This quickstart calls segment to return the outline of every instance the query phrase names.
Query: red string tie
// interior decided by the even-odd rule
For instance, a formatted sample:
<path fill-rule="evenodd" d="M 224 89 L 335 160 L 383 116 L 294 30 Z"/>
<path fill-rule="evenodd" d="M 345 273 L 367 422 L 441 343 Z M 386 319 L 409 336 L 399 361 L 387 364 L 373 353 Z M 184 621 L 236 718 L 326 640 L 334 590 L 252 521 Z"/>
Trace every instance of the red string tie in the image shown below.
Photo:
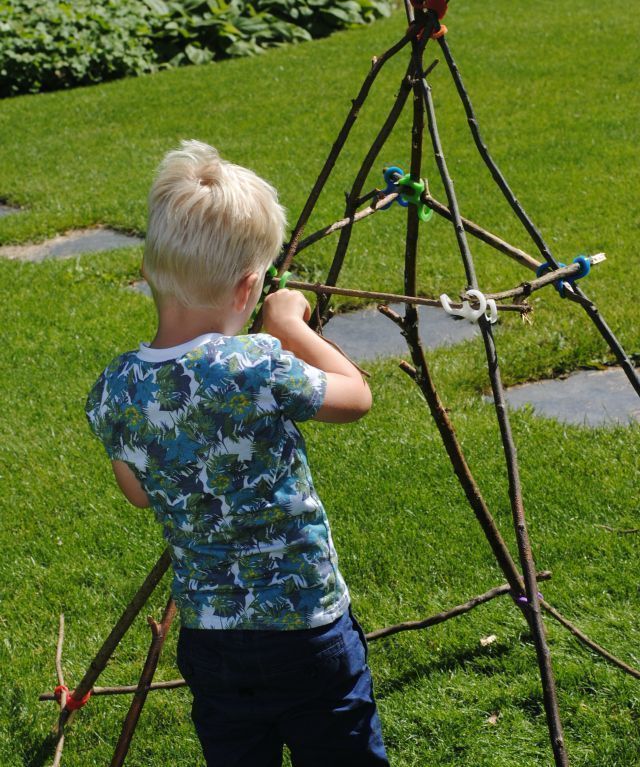
<path fill-rule="evenodd" d="M 413 7 L 418 10 L 434 10 L 437 14 L 439 20 L 442 20 L 446 14 L 448 9 L 448 5 L 447 0 L 410 0 Z"/>
<path fill-rule="evenodd" d="M 415 9 L 425 11 L 432 10 L 436 12 L 439 22 L 446 15 L 448 8 L 447 0 L 409 0 Z M 444 36 L 448 31 L 447 27 L 441 23 L 438 29 L 431 32 L 430 39 L 438 39 Z M 420 30 L 416 39 L 421 40 L 423 36 L 424 30 Z"/>
<path fill-rule="evenodd" d="M 54 694 L 56 701 L 60 702 L 62 696 L 62 692 L 65 692 L 67 696 L 65 708 L 72 712 L 83 707 L 88 701 L 91 696 L 91 690 L 84 695 L 80 700 L 73 697 L 75 691 L 70 691 L 66 685 L 58 685 L 54 690 Z"/>
<path fill-rule="evenodd" d="M 448 28 L 444 25 L 440 25 L 440 29 L 432 31 L 430 35 L 430 39 L 437 39 L 444 36 L 448 32 Z M 416 36 L 418 40 L 422 39 L 424 31 L 424 27 Z"/>

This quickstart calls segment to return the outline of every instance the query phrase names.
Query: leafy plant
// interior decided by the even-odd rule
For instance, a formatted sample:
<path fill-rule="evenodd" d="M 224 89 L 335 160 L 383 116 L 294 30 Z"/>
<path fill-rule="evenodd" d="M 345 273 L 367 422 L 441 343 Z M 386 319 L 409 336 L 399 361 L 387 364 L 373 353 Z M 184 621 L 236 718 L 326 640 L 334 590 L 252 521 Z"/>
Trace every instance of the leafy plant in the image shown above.
<path fill-rule="evenodd" d="M 129 74 L 139 74 L 153 70 L 155 59 L 150 37 L 152 32 L 147 6 L 135 0 L 104 0 L 98 3 L 80 2 L 39 2 L 35 0 L 13 0 L 0 4 L 0 97 L 26 92 L 36 92 L 98 82 Z"/>
<path fill-rule="evenodd" d="M 161 0 L 112 0 L 65 2 L 58 0 L 10 0 L 0 3 L 0 97 L 29 92 L 37 92 L 94 83 L 128 75 L 137 75 L 167 67 L 204 63 L 223 58 L 258 54 L 267 48 L 325 36 L 338 29 L 370 22 L 389 13 L 392 0 L 187 0 L 178 3 Z"/>

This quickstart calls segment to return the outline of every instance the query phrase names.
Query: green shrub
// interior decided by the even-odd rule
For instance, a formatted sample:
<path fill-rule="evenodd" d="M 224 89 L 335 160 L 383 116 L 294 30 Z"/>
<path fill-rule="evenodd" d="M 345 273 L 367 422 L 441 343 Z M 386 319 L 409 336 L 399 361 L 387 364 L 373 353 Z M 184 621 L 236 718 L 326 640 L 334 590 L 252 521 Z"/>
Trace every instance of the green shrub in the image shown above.
<path fill-rule="evenodd" d="M 128 75 L 136 75 L 171 66 L 206 63 L 216 59 L 257 54 L 269 47 L 325 36 L 338 29 L 369 22 L 389 13 L 392 0 L 223 0 L 168 2 L 161 0 L 111 0 L 64 2 L 57 0 L 0 0 L 0 97 L 94 83 Z"/>
<path fill-rule="evenodd" d="M 139 74 L 153 70 L 156 61 L 150 38 L 152 31 L 149 11 L 145 4 L 136 0 L 104 0 L 100 2 L 39 2 L 35 0 L 12 0 L 0 4 L 0 96 L 59 89 L 75 85 L 94 83 L 130 74 Z"/>

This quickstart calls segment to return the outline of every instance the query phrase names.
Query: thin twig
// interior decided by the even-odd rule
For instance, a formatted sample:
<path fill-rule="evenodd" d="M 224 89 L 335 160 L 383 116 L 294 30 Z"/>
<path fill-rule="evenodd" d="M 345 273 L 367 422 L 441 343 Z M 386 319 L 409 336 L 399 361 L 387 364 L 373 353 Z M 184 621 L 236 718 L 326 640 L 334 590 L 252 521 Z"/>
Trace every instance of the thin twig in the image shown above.
<path fill-rule="evenodd" d="M 167 603 L 160 624 L 149 616 L 148 621 L 152 635 L 152 639 L 139 682 L 128 712 L 123 724 L 120 736 L 111 762 L 109 767 L 121 767 L 125 759 L 143 707 L 145 703 L 159 660 L 163 645 L 177 611 L 175 601 L 171 597 Z"/>
<path fill-rule="evenodd" d="M 586 296 L 577 284 L 572 291 L 565 291 L 565 295 L 568 299 L 581 305 L 611 349 L 626 375 L 629 381 L 636 392 L 640 397 L 640 378 L 631 359 L 622 346 L 615 335 L 602 316 L 594 302 Z"/>
<path fill-rule="evenodd" d="M 510 584 L 503 584 L 450 609 L 424 619 L 415 621 L 409 621 L 373 631 L 365 635 L 368 641 L 374 641 L 400 632 L 424 629 L 441 623 L 470 611 L 478 606 L 503 595 L 512 593 Z M 537 581 L 544 581 L 551 578 L 551 573 L 546 571 L 537 574 Z"/>
<path fill-rule="evenodd" d="M 287 281 L 287 287 L 322 294 L 327 294 L 366 299 L 372 299 L 393 302 L 428 306 L 443 309 L 442 305 L 439 299 L 421 297 L 375 291 L 360 290 L 345 288 L 319 283 L 311 283 L 294 280 Z M 498 311 L 517 312 L 525 315 L 531 311 L 531 306 L 526 304 L 497 304 Z M 451 302 L 451 308 L 462 308 L 462 303 Z M 478 305 L 477 299 L 473 298 L 468 300 L 472 307 Z M 272 284 L 276 286 L 279 282 L 278 278 L 274 278 Z"/>
<path fill-rule="evenodd" d="M 357 208 L 356 204 L 368 176 L 381 150 L 392 131 L 403 109 L 411 88 L 410 69 L 410 64 L 401 82 L 399 90 L 384 122 L 372 143 L 357 173 L 347 197 L 344 216 L 349 222 L 341 231 L 332 262 L 325 282 L 330 285 L 336 285 L 350 241 L 353 227 L 353 219 L 356 214 Z M 315 319 L 316 315 L 326 322 L 325 316 L 329 303 L 329 297 L 325 295 L 318 298 L 317 305 L 317 311 L 312 322 L 312 327 L 316 327 Z"/>
<path fill-rule="evenodd" d="M 424 127 L 424 109 L 422 103 L 419 83 L 423 68 L 423 46 L 419 45 L 417 41 L 412 41 L 412 72 L 413 98 L 412 107 L 413 115 L 411 131 L 410 174 L 411 181 L 416 183 L 421 181 L 423 139 Z M 404 268 L 404 290 L 406 295 L 417 295 L 417 252 L 420 230 L 420 222 L 417 205 L 409 205 L 407 209 Z M 409 322 L 417 324 L 417 312 L 414 304 L 407 304 L 405 308 L 405 319 Z M 428 41 L 434 22 L 432 18 L 425 28 L 423 34 Z M 422 22 L 423 15 L 420 11 L 415 15 L 417 21 Z"/>
<path fill-rule="evenodd" d="M 352 101 L 352 106 L 311 191 L 295 226 L 287 249 L 284 253 L 279 267 L 280 271 L 286 271 L 296 253 L 298 241 L 332 170 L 365 101 L 372 85 L 385 63 L 403 48 L 419 32 L 416 28 L 410 27 L 402 38 L 379 57 L 374 57 L 371 69 L 365 79 L 356 98 Z"/>
<path fill-rule="evenodd" d="M 582 268 L 579 263 L 573 263 L 547 273 L 534 280 L 524 282 L 513 288 L 499 292 L 491 293 L 484 293 L 487 299 L 503 300 L 507 298 L 520 297 L 520 296 L 527 297 L 533 292 L 564 279 L 569 278 L 580 272 Z M 461 296 L 467 298 L 466 293 Z"/>
<path fill-rule="evenodd" d="M 480 317 L 480 326 L 486 353 L 495 406 L 507 468 L 511 509 L 522 571 L 526 589 L 526 603 L 522 608 L 532 632 L 541 679 L 544 704 L 551 743 L 556 767 L 568 767 L 568 762 L 551 659 L 539 606 L 534 564 L 526 521 L 516 450 L 505 401 L 496 348 L 490 323 Z M 461 220 L 457 198 L 447 166 L 439 136 L 434 105 L 430 86 L 423 78 L 422 87 L 431 138 L 436 161 L 447 196 L 457 241 L 470 287 L 477 289 L 478 285 L 474 264 Z"/>
<path fill-rule="evenodd" d="M 514 194 L 490 153 L 481 135 L 474 110 L 457 66 L 451 53 L 445 35 L 438 40 L 462 103 L 473 139 L 480 154 L 501 192 L 539 250 L 545 262 L 557 269 L 558 264 L 541 234 Z M 573 291 L 565 292 L 566 297 L 577 302 L 581 305 L 611 349 L 635 391 L 640 397 L 640 378 L 629 356 L 594 304 L 584 293 L 579 286 L 575 286 Z"/>
<path fill-rule="evenodd" d="M 544 610 L 562 625 L 582 643 L 602 657 L 628 674 L 640 680 L 640 670 L 634 668 L 612 654 L 604 648 L 592 640 L 551 605 L 542 598 L 540 604 Z"/>
<path fill-rule="evenodd" d="M 65 684 L 62 663 L 62 655 L 65 632 L 65 623 L 64 614 L 60 614 L 58 638 L 56 647 L 55 662 L 56 672 L 58 683 L 58 685 L 64 686 Z M 61 702 L 61 707 L 64 708 L 65 703 Z M 66 697 L 66 694 L 63 690 L 63 693 Z"/>
<path fill-rule="evenodd" d="M 502 595 L 512 593 L 510 584 L 504 584 L 471 599 L 467 602 L 422 620 L 405 622 L 372 631 L 366 635 L 367 641 L 374 641 L 403 631 L 418 630 L 438 624 L 467 612 L 476 607 Z M 592 640 L 545 600 L 541 599 L 540 606 L 576 637 L 579 641 L 599 655 L 628 674 L 636 678 L 640 678 L 640 670 L 636 669 L 623 661 Z M 140 690 L 140 684 L 135 685 L 108 687 L 97 687 L 92 690 L 92 696 L 134 694 Z M 156 682 L 146 685 L 144 689 L 148 691 L 178 689 L 186 686 L 185 679 L 176 679 L 163 682 Z M 550 571 L 543 571 L 537 574 L 537 581 L 545 581 L 551 578 Z M 42 701 L 54 700 L 53 693 L 45 693 L 38 697 Z M 404 367 L 408 368 L 410 375 L 415 375 L 415 369 L 405 363 Z"/>
<path fill-rule="evenodd" d="M 132 694 L 136 693 L 140 688 L 139 683 L 134 685 L 110 686 L 101 687 L 97 686 L 92 689 L 92 697 Z M 182 679 L 175 679 L 162 682 L 153 682 L 146 687 L 149 691 L 158 690 L 167 690 L 174 689 L 186 686 L 186 682 Z M 39 701 L 48 701 L 55 700 L 53 693 L 48 692 L 41 694 L 38 698 Z"/>
<path fill-rule="evenodd" d="M 375 201 L 372 205 L 356 213 L 352 216 L 343 218 L 314 232 L 299 243 L 297 250 L 297 254 L 311 245 L 351 224 L 354 224 L 370 216 L 375 213 L 383 210 L 384 206 L 396 200 L 399 195 L 399 192 L 393 192 L 385 196 L 377 189 L 372 192 Z M 360 204 L 366 200 L 361 199 L 357 201 Z"/>
<path fill-rule="evenodd" d="M 404 329 L 403 321 L 404 323 L 403 317 L 386 305 L 379 305 L 377 308 L 382 314 L 390 319 L 402 329 Z"/>
<path fill-rule="evenodd" d="M 399 192 L 391 192 L 385 196 L 381 190 L 374 190 L 366 199 L 376 194 L 375 202 L 368 207 L 358 212 L 351 218 L 343 218 L 314 232 L 299 243 L 297 250 L 298 254 L 303 250 L 318 241 L 342 229 L 351 223 L 357 223 L 380 211 L 384 211 L 386 205 L 398 199 Z M 514 246 L 465 217 L 461 217 L 462 224 L 466 232 L 529 269 L 535 272 L 541 263 L 521 249 Z M 426 189 L 420 200 L 436 213 L 451 222 L 451 213 L 448 207 L 433 197 Z M 360 203 L 366 201 L 361 197 Z"/>
<path fill-rule="evenodd" d="M 143 583 L 124 610 L 119 619 L 101 646 L 74 692 L 74 698 L 80 700 L 89 692 L 104 669 L 116 648 L 138 614 L 149 598 L 171 564 L 171 554 L 167 547 L 145 579 Z M 69 719 L 71 712 L 63 708 L 60 714 L 59 725 L 62 729 Z"/>
<path fill-rule="evenodd" d="M 465 231 L 485 243 L 531 270 L 535 272 L 541 263 L 521 249 L 514 246 L 465 217 L 461 216 L 460 219 Z M 424 203 L 442 217 L 450 221 L 452 220 L 452 214 L 448 207 L 434 198 L 427 191 L 420 197 Z"/>
<path fill-rule="evenodd" d="M 640 528 L 633 528 L 621 529 L 615 528 L 609 525 L 603 524 L 596 524 L 595 526 L 603 529 L 609 532 L 614 533 L 619 535 L 632 534 L 640 533 Z"/>
<path fill-rule="evenodd" d="M 321 331 L 321 325 L 318 328 L 318 334 L 324 341 L 335 349 L 357 369 L 364 377 L 369 378 L 371 377 L 371 373 L 364 369 L 360 366 L 343 350 L 341 346 L 334 341 L 324 336 Z"/>
<path fill-rule="evenodd" d="M 55 666 L 58 685 L 63 686 L 65 685 L 62 662 L 62 658 L 65 630 L 65 623 L 64 614 L 60 613 L 59 626 L 55 657 Z M 56 729 L 56 745 L 52 767 L 59 767 L 61 760 L 64 747 L 65 738 L 64 727 L 61 725 L 59 717 Z M 67 699 L 67 692 L 63 688 L 60 692 L 59 703 L 61 712 L 65 710 Z"/>
<path fill-rule="evenodd" d="M 545 262 L 558 269 L 558 264 L 555 260 L 543 237 L 513 193 L 508 183 L 490 153 L 480 133 L 477 120 L 468 94 L 463 83 L 460 73 L 451 53 L 445 35 L 438 40 L 466 114 L 468 124 L 474 141 L 480 155 L 501 192 L 541 253 Z"/>
<path fill-rule="evenodd" d="M 64 730 L 61 730 L 59 737 L 57 741 L 52 767 L 59 767 L 61 761 L 64 745 L 65 739 Z"/>

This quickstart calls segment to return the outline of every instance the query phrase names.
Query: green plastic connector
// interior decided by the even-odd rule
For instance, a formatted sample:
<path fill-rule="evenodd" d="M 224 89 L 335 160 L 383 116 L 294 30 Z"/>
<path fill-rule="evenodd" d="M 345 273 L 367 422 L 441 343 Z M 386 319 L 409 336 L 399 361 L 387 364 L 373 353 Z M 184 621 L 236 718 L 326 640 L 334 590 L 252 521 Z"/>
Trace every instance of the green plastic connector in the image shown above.
<path fill-rule="evenodd" d="M 433 214 L 433 210 L 426 205 L 421 199 L 426 187 L 425 181 L 421 179 L 420 181 L 413 181 L 409 172 L 396 181 L 396 185 L 405 187 L 408 190 L 400 192 L 401 197 L 407 202 L 417 206 L 419 219 L 425 223 L 429 221 Z"/>
<path fill-rule="evenodd" d="M 271 287 L 272 280 L 278 276 L 277 268 L 272 264 L 268 269 L 266 273 L 261 297 L 250 318 L 250 323 L 252 324 L 258 315 L 265 297 L 269 294 Z M 293 274 L 289 271 L 285 271 L 280 277 L 278 285 L 278 289 L 284 288 Z"/>

